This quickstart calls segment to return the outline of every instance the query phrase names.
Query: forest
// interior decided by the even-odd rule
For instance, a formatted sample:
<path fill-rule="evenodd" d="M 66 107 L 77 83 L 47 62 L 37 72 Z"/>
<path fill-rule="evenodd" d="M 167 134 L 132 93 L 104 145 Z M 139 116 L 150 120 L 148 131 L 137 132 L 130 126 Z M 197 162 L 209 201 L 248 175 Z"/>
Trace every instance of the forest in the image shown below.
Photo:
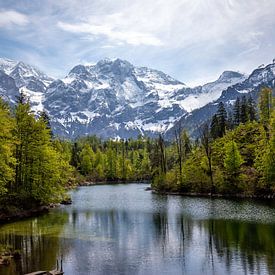
<path fill-rule="evenodd" d="M 0 107 L 0 202 L 2 210 L 9 206 L 27 209 L 27 208 L 61 202 L 66 196 L 66 190 L 83 182 L 143 181 L 148 180 L 152 181 L 152 188 L 159 192 L 167 192 L 244 195 L 267 196 L 273 196 L 275 192 L 275 101 L 270 88 L 262 88 L 257 105 L 251 97 L 244 96 L 235 101 L 232 112 L 227 112 L 223 102 L 219 102 L 218 111 L 209 122 L 200 127 L 199 137 L 194 140 L 190 138 L 183 125 L 179 125 L 175 132 L 173 141 L 165 141 L 162 135 L 155 139 L 141 136 L 136 139 L 104 140 L 95 136 L 81 137 L 74 141 L 62 140 L 53 135 L 47 113 L 43 112 L 38 116 L 32 112 L 28 101 L 22 94 L 18 99 L 15 107 L 11 108 L 1 100 Z"/>
<path fill-rule="evenodd" d="M 257 105 L 252 98 L 244 96 L 235 101 L 232 112 L 227 113 L 222 102 L 219 103 L 218 110 L 211 120 L 200 128 L 200 133 L 199 138 L 195 141 L 191 141 L 186 132 L 179 127 L 179 130 L 175 132 L 175 140 L 173 144 L 165 148 L 165 142 L 160 135 L 158 142 L 159 161 L 158 172 L 154 175 L 152 184 L 153 188 L 159 191 L 173 191 L 187 193 L 222 194 L 252 196 L 259 196 L 272 197 L 275 192 L 275 105 L 274 96 L 272 96 L 272 89 L 262 87 Z"/>

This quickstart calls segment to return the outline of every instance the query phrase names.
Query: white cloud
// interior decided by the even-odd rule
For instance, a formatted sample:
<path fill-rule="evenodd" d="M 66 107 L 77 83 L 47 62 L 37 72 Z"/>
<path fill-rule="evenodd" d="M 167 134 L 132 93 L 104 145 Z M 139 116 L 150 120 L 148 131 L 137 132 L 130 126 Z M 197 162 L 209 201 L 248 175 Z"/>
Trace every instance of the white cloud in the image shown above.
<path fill-rule="evenodd" d="M 72 0 L 20 1 L 15 5 L 13 0 L 8 4 L 9 0 L 4 0 L 5 4 L 0 11 L 0 26 L 24 25 L 31 21 L 25 28 L 12 28 L 12 31 L 6 32 L 0 39 L 7 39 L 0 51 L 9 56 L 16 55 L 9 49 L 14 45 L 14 51 L 19 57 L 23 51 L 31 53 L 36 52 L 46 72 L 50 70 L 54 73 L 58 69 L 62 74 L 76 64 L 83 62 L 97 61 L 105 57 L 113 58 L 117 57 L 128 60 L 137 66 L 147 66 L 161 70 L 188 84 L 197 84 L 216 79 L 225 70 L 239 70 L 248 73 L 260 64 L 270 62 L 274 59 L 275 29 L 275 0 L 269 0 L 143 0 Z M 4 6 L 6 10 L 21 12 L 23 16 L 26 11 L 29 17 L 18 21 L 18 16 L 3 15 Z"/>
<path fill-rule="evenodd" d="M 27 25 L 29 22 L 29 20 L 27 16 L 26 15 L 13 10 L 3 10 L 5 11 L 0 11 L 0 27 L 8 27 L 13 25 L 17 25 L 22 26 Z"/>
<path fill-rule="evenodd" d="M 149 33 L 144 33 L 132 30 L 121 30 L 117 29 L 111 24 L 100 25 L 95 25 L 87 23 L 71 24 L 70 23 L 58 22 L 58 27 L 63 30 L 66 31 L 81 34 L 79 33 L 84 33 L 93 36 L 100 36 L 102 35 L 106 37 L 110 40 L 116 42 L 124 42 L 128 44 L 137 46 L 142 45 L 161 46 L 162 44 L 161 40 Z"/>

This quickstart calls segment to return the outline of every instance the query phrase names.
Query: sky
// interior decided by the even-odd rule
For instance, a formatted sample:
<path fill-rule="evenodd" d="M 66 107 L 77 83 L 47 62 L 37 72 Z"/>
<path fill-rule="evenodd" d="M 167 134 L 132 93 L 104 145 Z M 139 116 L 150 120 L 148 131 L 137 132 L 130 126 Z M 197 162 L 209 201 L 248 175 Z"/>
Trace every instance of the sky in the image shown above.
<path fill-rule="evenodd" d="M 74 65 L 94 63 L 104 58 L 119 58 L 127 60 L 137 66 L 145 66 L 160 70 L 190 86 L 194 86 L 215 80 L 224 70 L 234 70 L 249 74 L 254 69 L 263 64 L 270 64 L 275 56 L 275 0 L 269 0 L 94 0 L 0 0 L 0 56 L 21 61 L 35 66 L 51 76 L 61 78 L 65 76 Z"/>

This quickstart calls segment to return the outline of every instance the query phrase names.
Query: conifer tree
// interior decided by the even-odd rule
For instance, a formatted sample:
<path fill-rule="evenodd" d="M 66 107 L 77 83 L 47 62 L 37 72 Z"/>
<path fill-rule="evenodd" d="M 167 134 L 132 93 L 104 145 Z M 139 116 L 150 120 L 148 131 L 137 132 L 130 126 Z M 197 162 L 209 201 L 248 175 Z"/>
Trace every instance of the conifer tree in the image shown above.
<path fill-rule="evenodd" d="M 51 127 L 50 120 L 49 116 L 45 110 L 43 110 L 40 115 L 41 119 L 43 120 L 46 125 L 47 129 L 49 129 L 50 133 L 52 139 L 53 137 L 53 133 Z"/>
<path fill-rule="evenodd" d="M 247 102 L 247 106 L 248 120 L 251 121 L 255 121 L 256 119 L 256 110 L 255 103 L 251 95 L 248 98 Z"/>
<path fill-rule="evenodd" d="M 266 143 L 265 144 L 265 151 L 260 154 L 262 162 L 263 178 L 264 183 L 267 188 L 273 192 L 275 191 L 275 106 L 273 106 L 270 117 L 270 127 L 269 125 L 270 133 L 270 140 Z"/>
<path fill-rule="evenodd" d="M 240 112 L 240 100 L 238 96 L 237 98 L 234 105 L 233 110 L 233 122 L 235 127 L 239 125 L 241 121 Z"/>
<path fill-rule="evenodd" d="M 247 100 L 245 96 L 243 96 L 241 100 L 240 111 L 240 123 L 241 123 L 245 124 L 248 120 L 248 107 Z"/>
<path fill-rule="evenodd" d="M 211 188 L 211 196 L 214 192 L 214 182 L 213 173 L 212 154 L 212 140 L 209 128 L 209 126 L 207 123 L 203 125 L 201 135 L 201 143 L 205 153 L 205 155 L 207 159 L 208 171 L 207 171 L 210 178 Z"/>
<path fill-rule="evenodd" d="M 218 106 L 217 116 L 218 122 L 218 136 L 221 137 L 225 134 L 226 129 L 227 117 L 227 113 L 224 106 L 223 102 L 220 102 Z"/>
<path fill-rule="evenodd" d="M 269 139 L 269 126 L 271 113 L 272 107 L 272 91 L 270 88 L 266 88 L 266 87 L 261 89 L 260 94 L 259 103 L 260 121 L 262 124 L 266 133 L 267 139 Z"/>
<path fill-rule="evenodd" d="M 211 137 L 214 139 L 218 138 L 219 136 L 220 131 L 219 126 L 219 121 L 217 115 L 218 114 L 214 114 L 213 118 L 212 116 L 211 126 L 210 124 L 210 129 Z"/>

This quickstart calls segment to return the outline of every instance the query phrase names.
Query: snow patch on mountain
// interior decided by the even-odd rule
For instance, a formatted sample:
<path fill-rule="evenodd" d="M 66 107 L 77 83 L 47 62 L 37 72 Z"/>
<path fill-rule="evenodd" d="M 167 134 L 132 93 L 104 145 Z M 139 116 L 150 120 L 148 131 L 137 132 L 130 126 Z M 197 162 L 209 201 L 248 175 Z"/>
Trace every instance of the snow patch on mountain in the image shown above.
<path fill-rule="evenodd" d="M 37 92 L 30 90 L 25 87 L 23 87 L 18 90 L 21 92 L 25 95 L 26 95 L 30 102 L 32 110 L 36 113 L 42 112 L 44 109 L 43 103 L 45 96 L 46 95 L 42 92 Z"/>
<path fill-rule="evenodd" d="M 0 90 L 9 95 L 10 100 L 14 100 L 15 95 L 19 93 L 19 89 L 29 97 L 32 108 L 36 113 L 45 109 L 49 114 L 54 133 L 64 137 L 73 138 L 83 135 L 94 134 L 107 138 L 113 138 L 118 137 L 122 138 L 135 137 L 140 134 L 153 136 L 170 130 L 180 118 L 192 116 L 193 110 L 198 109 L 222 97 L 224 91 L 233 86 L 242 93 L 249 92 L 253 85 L 267 79 L 274 68 L 271 66 L 268 74 L 259 70 L 257 75 L 247 77 L 237 72 L 226 71 L 214 82 L 193 88 L 189 88 L 183 83 L 160 71 L 144 67 L 136 67 L 127 61 L 119 59 L 110 60 L 106 58 L 94 64 L 76 65 L 65 78 L 54 80 L 33 67 L 20 62 L 0 59 L 0 82 Z M 252 85 L 240 86 L 239 89 L 236 85 L 246 81 Z M 9 82 L 9 86 L 5 83 Z"/>
<path fill-rule="evenodd" d="M 182 107 L 183 108 L 189 112 L 207 105 L 207 104 L 216 100 L 222 95 L 222 91 L 233 85 L 234 85 L 243 81 L 248 77 L 244 75 L 239 73 L 229 71 L 225 71 L 219 78 L 217 81 L 203 85 L 200 93 L 198 94 L 192 94 L 180 102 L 180 103 Z"/>

